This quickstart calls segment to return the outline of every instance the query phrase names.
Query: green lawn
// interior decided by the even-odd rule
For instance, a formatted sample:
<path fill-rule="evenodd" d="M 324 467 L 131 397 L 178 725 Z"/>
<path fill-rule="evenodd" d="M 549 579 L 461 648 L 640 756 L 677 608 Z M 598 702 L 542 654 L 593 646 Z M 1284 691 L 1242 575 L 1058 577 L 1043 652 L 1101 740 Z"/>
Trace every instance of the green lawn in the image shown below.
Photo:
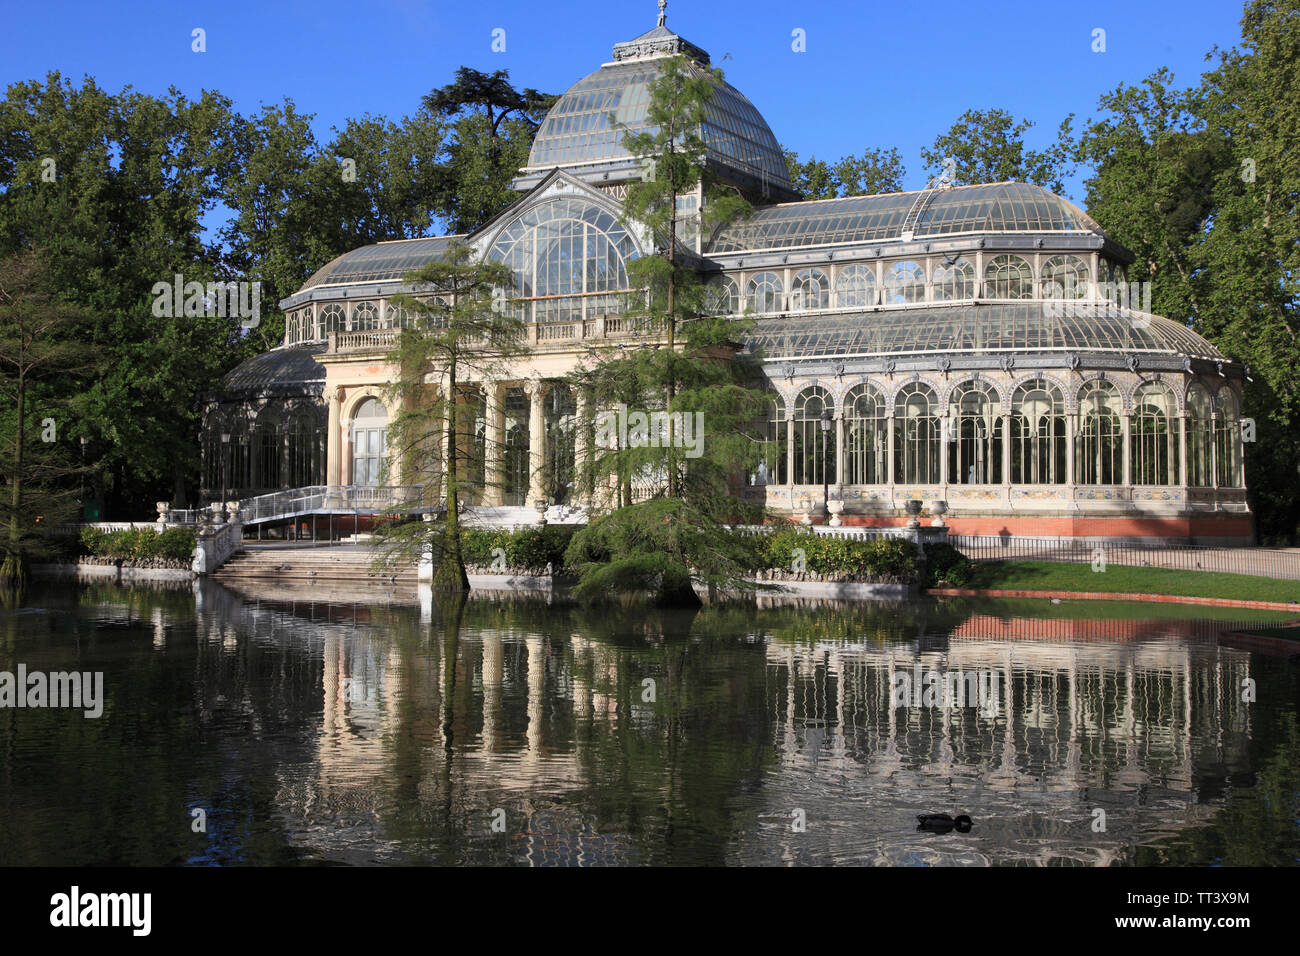
<path fill-rule="evenodd" d="M 1278 602 L 1300 601 L 1300 582 L 1226 573 L 1125 566 L 1109 564 L 1104 572 L 1094 572 L 1088 563 L 1015 561 L 1011 562 L 977 562 L 972 565 L 973 575 L 966 587 L 1004 590 L 1025 589 L 1130 594 L 1138 593 Z"/>

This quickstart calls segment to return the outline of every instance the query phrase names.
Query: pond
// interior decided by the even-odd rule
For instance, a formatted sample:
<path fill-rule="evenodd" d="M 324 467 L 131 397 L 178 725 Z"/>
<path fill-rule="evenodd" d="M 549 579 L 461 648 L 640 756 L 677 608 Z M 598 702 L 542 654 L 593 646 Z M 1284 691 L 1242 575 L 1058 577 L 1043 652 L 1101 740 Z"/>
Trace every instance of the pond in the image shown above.
<path fill-rule="evenodd" d="M 1102 865 L 1295 864 L 1300 857 L 1300 668 L 1286 651 L 1258 651 L 1220 635 L 1235 624 L 1267 635 L 1289 615 L 1127 603 L 932 599 L 845 605 L 770 602 L 671 612 L 479 598 L 454 616 L 401 591 L 262 590 L 245 594 L 205 580 L 190 587 L 45 586 L 0 614 L 0 673 L 103 672 L 102 715 L 71 708 L 0 706 L 0 865 L 651 864 Z M 919 813 L 969 814 L 970 831 L 917 831 Z"/>

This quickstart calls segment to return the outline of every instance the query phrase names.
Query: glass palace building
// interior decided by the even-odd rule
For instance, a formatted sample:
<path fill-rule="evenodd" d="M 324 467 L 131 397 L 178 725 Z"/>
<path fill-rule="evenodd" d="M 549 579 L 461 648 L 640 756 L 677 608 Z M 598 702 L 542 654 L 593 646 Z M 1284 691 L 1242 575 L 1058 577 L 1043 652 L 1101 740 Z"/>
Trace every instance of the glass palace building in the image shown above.
<path fill-rule="evenodd" d="M 1024 182 L 955 186 L 940 182 L 923 191 L 801 202 L 791 185 L 777 138 L 746 96 L 725 83 L 717 86 L 702 127 L 712 171 L 755 204 L 754 215 L 713 235 L 688 237 L 720 311 L 754 314 L 757 325 L 741 359 L 759 362 L 771 392 L 770 415 L 753 437 L 764 444 L 764 461 L 753 473 L 737 477 L 737 494 L 765 503 L 774 514 L 879 526 L 905 523 L 908 499 L 946 502 L 948 525 L 958 533 L 1245 542 L 1253 535 L 1243 476 L 1240 413 L 1245 370 L 1189 328 L 1118 297 L 1134 257 L 1069 201 Z M 401 484 L 400 466 L 387 455 L 385 388 L 394 375 L 384 360 L 406 318 L 391 300 L 409 271 L 441 255 L 453 238 L 512 268 L 533 352 L 507 380 L 475 383 L 471 395 L 478 446 L 502 449 L 479 457 L 477 504 L 531 509 L 538 500 L 575 505 L 574 465 L 591 451 L 590 408 L 562 382 L 597 346 L 642 343 L 655 335 L 619 314 L 631 290 L 627 262 L 651 252 L 643 230 L 622 221 L 621 201 L 643 170 L 610 120 L 644 129 L 649 87 L 664 56 L 683 54 L 703 71 L 709 54 L 660 25 L 613 50 L 613 58 L 561 96 L 538 131 L 514 204 L 470 235 L 385 242 L 352 251 L 326 264 L 281 305 L 288 317 L 284 344 L 235 368 L 204 405 L 204 496 L 214 501 L 224 488 L 241 497 L 302 486 Z"/>

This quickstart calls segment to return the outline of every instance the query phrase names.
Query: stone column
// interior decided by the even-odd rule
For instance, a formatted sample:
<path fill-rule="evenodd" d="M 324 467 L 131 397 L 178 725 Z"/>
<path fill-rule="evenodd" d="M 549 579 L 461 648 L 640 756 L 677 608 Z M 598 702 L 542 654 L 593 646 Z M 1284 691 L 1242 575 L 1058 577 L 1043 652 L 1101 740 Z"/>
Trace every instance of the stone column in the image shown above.
<path fill-rule="evenodd" d="M 793 406 L 786 408 L 786 419 L 785 424 L 786 430 L 787 486 L 790 490 L 790 502 L 793 509 L 793 487 L 796 483 L 796 479 L 794 467 L 794 431 Z"/>
<path fill-rule="evenodd" d="M 341 392 L 338 387 L 326 389 L 325 398 L 328 405 L 326 485 L 337 485 L 342 483 L 339 478 L 341 465 Z"/>
<path fill-rule="evenodd" d="M 952 443 L 952 439 L 956 437 L 953 433 L 954 424 L 954 417 L 948 414 L 941 414 L 936 420 L 939 427 L 939 460 L 938 485 L 943 488 L 951 478 L 948 474 L 949 447 Z"/>
<path fill-rule="evenodd" d="M 1008 412 L 1001 415 L 1001 424 L 1002 436 L 1001 449 L 1002 453 L 1001 472 L 1002 483 L 1008 490 L 1007 496 L 1009 501 L 1009 490 L 1014 478 L 1011 473 L 1011 416 Z"/>
<path fill-rule="evenodd" d="M 539 500 L 546 500 L 546 491 L 544 483 L 545 441 L 545 429 L 544 406 L 546 386 L 542 380 L 534 379 L 527 386 L 530 403 L 529 436 L 529 489 L 527 505 L 532 506 Z"/>
<path fill-rule="evenodd" d="M 505 384 L 498 382 L 490 382 L 485 384 L 485 456 L 483 504 L 491 506 L 500 506 L 503 501 L 504 425 Z"/>
<path fill-rule="evenodd" d="M 1063 481 L 1070 490 L 1070 498 L 1073 502 L 1073 489 L 1076 483 L 1075 470 L 1075 438 L 1074 429 L 1075 421 L 1074 416 L 1067 413 L 1065 417 L 1066 465 L 1066 474 Z"/>
<path fill-rule="evenodd" d="M 835 419 L 835 471 L 834 492 L 840 492 L 845 484 L 845 468 L 846 464 L 845 443 L 845 425 L 844 410 L 842 402 Z"/>

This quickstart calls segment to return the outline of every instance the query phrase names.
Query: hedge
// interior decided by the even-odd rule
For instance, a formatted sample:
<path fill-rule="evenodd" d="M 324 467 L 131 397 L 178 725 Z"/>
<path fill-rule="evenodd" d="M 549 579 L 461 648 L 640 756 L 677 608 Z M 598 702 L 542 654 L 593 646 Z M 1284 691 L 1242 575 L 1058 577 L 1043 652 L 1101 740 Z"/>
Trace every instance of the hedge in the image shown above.
<path fill-rule="evenodd" d="M 165 559 L 188 562 L 191 558 L 196 544 L 196 537 L 193 529 L 185 527 L 171 527 L 160 533 L 152 528 L 127 529 L 115 531 L 104 531 L 94 527 L 88 526 L 81 529 L 79 540 L 81 554 L 95 557 L 127 560 L 150 559 Z"/>

